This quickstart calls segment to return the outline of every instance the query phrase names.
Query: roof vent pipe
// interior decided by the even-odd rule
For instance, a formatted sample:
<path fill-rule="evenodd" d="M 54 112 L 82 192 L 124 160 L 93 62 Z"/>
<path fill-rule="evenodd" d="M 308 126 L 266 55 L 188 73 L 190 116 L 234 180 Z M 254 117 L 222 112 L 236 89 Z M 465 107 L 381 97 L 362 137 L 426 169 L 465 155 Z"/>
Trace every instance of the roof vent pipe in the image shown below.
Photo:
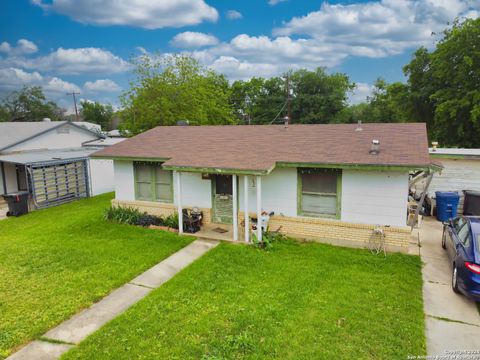
<path fill-rule="evenodd" d="M 289 122 L 289 117 L 288 115 L 284 117 L 284 122 L 285 128 L 288 128 Z"/>
<path fill-rule="evenodd" d="M 360 120 L 358 120 L 357 125 L 357 129 L 356 127 L 355 131 L 361 131 L 363 130 L 361 126 L 362 125 L 362 121 Z"/>
<path fill-rule="evenodd" d="M 372 155 L 377 155 L 379 153 L 380 149 L 379 150 L 380 145 L 380 141 L 376 139 L 373 139 L 372 142 L 371 148 L 369 152 Z"/>

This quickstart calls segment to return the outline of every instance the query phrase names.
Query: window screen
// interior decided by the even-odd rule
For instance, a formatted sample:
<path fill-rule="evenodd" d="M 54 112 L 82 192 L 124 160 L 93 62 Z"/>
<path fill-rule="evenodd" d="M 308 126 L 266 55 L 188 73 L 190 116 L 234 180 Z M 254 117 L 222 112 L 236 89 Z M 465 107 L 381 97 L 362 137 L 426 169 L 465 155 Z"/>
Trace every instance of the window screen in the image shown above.
<path fill-rule="evenodd" d="M 155 169 L 155 180 L 156 200 L 164 202 L 172 202 L 172 175 L 170 171 L 163 170 L 158 165 Z"/>
<path fill-rule="evenodd" d="M 164 170 L 161 168 L 161 164 L 149 163 L 135 163 L 134 167 L 136 183 L 136 198 L 140 200 L 166 202 L 172 202 L 173 197 L 172 192 L 172 175 L 171 171 Z"/>
<path fill-rule="evenodd" d="M 136 165 L 135 169 L 136 173 L 137 187 L 137 198 L 141 200 L 151 200 L 152 198 L 151 174 L 151 169 L 149 165 Z"/>
<path fill-rule="evenodd" d="M 321 170 L 307 169 L 301 171 L 301 210 L 303 214 L 310 215 L 326 215 L 333 216 L 337 215 L 337 184 L 338 172 L 330 170 Z"/>

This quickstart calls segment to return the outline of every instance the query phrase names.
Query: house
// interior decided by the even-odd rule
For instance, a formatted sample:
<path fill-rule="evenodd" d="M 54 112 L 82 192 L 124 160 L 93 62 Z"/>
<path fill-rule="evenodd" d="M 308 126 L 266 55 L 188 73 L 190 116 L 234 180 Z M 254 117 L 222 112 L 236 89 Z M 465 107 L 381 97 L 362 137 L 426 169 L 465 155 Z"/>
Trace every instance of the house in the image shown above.
<path fill-rule="evenodd" d="M 463 210 L 464 195 L 463 190 L 471 190 L 480 191 L 480 149 L 450 148 L 440 148 L 434 146 L 429 149 L 430 155 L 433 159 L 441 161 L 443 167 L 442 171 L 435 175 L 430 184 L 428 191 L 429 200 L 435 207 L 435 191 L 453 191 L 458 192 L 460 196 L 460 200 L 458 210 L 461 214 Z M 416 188 L 419 190 L 423 188 L 423 183 L 419 183 Z"/>
<path fill-rule="evenodd" d="M 132 206 L 152 214 L 165 215 L 177 212 L 182 224 L 182 209 L 196 207 L 203 211 L 205 227 L 214 224 L 233 224 L 233 240 L 250 239 L 250 218 L 260 218 L 262 212 L 274 212 L 269 223 L 270 228 L 294 236 L 350 246 L 365 246 L 375 234 L 382 234 L 388 250 L 407 251 L 411 232 L 406 223 L 410 172 L 439 170 L 429 157 L 426 124 L 405 124 L 357 124 L 240 126 L 185 126 L 157 127 L 93 154 L 93 158 L 112 159 L 114 163 L 116 198 L 112 201 L 115 205 Z M 262 237 L 260 226 L 255 236 Z"/>
<path fill-rule="evenodd" d="M 20 191 L 28 191 L 31 195 L 31 207 L 38 208 L 50 206 L 72 200 L 113 190 L 113 162 L 109 160 L 97 160 L 89 161 L 89 155 L 108 145 L 104 141 L 109 141 L 101 132 L 100 126 L 86 122 L 48 121 L 41 122 L 0 122 L 0 195 Z M 92 146 L 96 142 L 97 146 Z"/>

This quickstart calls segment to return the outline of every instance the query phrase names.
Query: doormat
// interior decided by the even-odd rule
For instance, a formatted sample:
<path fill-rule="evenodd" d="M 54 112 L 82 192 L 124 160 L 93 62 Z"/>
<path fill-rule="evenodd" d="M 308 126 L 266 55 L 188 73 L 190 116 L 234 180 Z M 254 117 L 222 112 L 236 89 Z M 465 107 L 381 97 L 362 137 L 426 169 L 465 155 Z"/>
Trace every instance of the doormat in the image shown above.
<path fill-rule="evenodd" d="M 215 227 L 212 231 L 216 232 L 221 234 L 224 233 L 228 232 L 228 230 L 218 227 L 216 229 Z"/>

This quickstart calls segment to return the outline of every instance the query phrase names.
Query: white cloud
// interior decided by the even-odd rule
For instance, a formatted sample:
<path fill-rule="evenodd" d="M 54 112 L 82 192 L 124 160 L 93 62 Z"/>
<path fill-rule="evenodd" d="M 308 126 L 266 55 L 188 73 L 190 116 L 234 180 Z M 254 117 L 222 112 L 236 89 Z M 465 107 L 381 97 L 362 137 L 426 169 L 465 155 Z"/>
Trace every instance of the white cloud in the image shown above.
<path fill-rule="evenodd" d="M 0 92 L 7 92 L 18 89 L 25 85 L 32 86 L 42 86 L 46 93 L 54 97 L 56 96 L 64 96 L 66 92 L 79 92 L 80 88 L 74 84 L 63 80 L 57 77 L 46 77 L 37 72 L 28 72 L 17 68 L 12 67 L 0 69 Z"/>
<path fill-rule="evenodd" d="M 19 67 L 38 70 L 45 72 L 53 72 L 57 74 L 61 74 L 76 75 L 85 73 L 90 74 L 107 74 L 122 72 L 128 70 L 129 64 L 119 57 L 113 54 L 109 51 L 97 48 L 84 48 L 68 49 L 60 48 L 47 55 L 34 58 L 13 58 L 5 60 L 5 63 Z"/>
<path fill-rule="evenodd" d="M 100 25 L 121 25 L 139 27 L 149 29 L 155 29 L 167 27 L 180 27 L 190 25 L 196 25 L 206 21 L 216 21 L 218 18 L 218 13 L 216 9 L 206 4 L 204 0 L 158 0 L 154 1 L 150 0 L 132 0 L 126 1 L 104 0 L 53 0 L 47 2 L 43 0 L 33 0 L 33 3 L 41 7 L 46 11 L 53 11 L 68 16 L 77 21 L 82 23 Z"/>
<path fill-rule="evenodd" d="M 228 10 L 226 14 L 226 17 L 230 20 L 235 20 L 242 19 L 243 17 L 243 16 L 239 11 L 235 10 Z"/>
<path fill-rule="evenodd" d="M 11 45 L 5 41 L 0 44 L 0 53 L 5 53 L 11 56 L 23 55 L 32 54 L 38 51 L 37 45 L 33 42 L 29 40 L 25 39 L 19 39 L 15 47 Z"/>
<path fill-rule="evenodd" d="M 364 83 L 356 83 L 356 88 L 349 94 L 348 101 L 351 104 L 357 104 L 366 101 L 367 97 L 371 95 L 374 88 L 374 86 L 370 84 Z"/>
<path fill-rule="evenodd" d="M 210 46 L 218 44 L 218 40 L 215 36 L 199 32 L 195 32 L 187 31 L 188 32 L 179 33 L 172 39 L 170 43 L 172 46 L 186 48 L 196 48 L 206 46 Z"/>
<path fill-rule="evenodd" d="M 93 82 L 89 81 L 85 82 L 84 86 L 83 87 L 85 91 L 92 92 L 114 92 L 119 91 L 122 89 L 121 88 L 118 84 L 113 81 L 109 79 L 100 79 Z"/>
<path fill-rule="evenodd" d="M 378 58 L 399 54 L 422 45 L 432 47 L 436 38 L 432 37 L 433 32 L 439 33 L 458 16 L 478 17 L 479 0 L 384 0 L 379 2 L 356 3 L 349 5 L 331 5 L 324 3 L 318 11 L 314 11 L 302 17 L 295 17 L 273 31 L 273 36 L 253 36 L 242 34 L 236 36 L 228 42 L 223 42 L 207 49 L 194 51 L 193 55 L 203 63 L 226 74 L 230 79 L 243 79 L 255 76 L 265 76 L 278 75 L 289 69 L 307 68 L 312 69 L 319 66 L 334 67 L 342 63 L 346 58 L 356 56 Z"/>
<path fill-rule="evenodd" d="M 68 82 L 56 77 L 53 77 L 47 81 L 43 86 L 43 88 L 47 93 L 50 92 L 56 92 L 65 94 L 68 92 L 80 92 L 80 88 L 76 85 L 72 83 Z"/>
<path fill-rule="evenodd" d="M 342 44 L 351 48 L 346 54 L 351 55 L 373 57 L 380 57 L 399 54 L 410 48 L 417 47 L 422 45 L 429 46 L 433 44 L 432 32 L 441 32 L 456 16 L 478 16 L 478 10 L 473 9 L 474 1 L 464 0 L 383 0 L 379 2 L 356 3 L 347 5 L 322 3 L 320 10 L 312 12 L 302 17 L 295 17 L 280 27 L 274 30 L 274 36 L 306 36 L 312 39 L 317 43 L 328 44 Z"/>
<path fill-rule="evenodd" d="M 274 6 L 282 2 L 285 2 L 289 0 L 269 0 L 268 3 L 270 6 Z"/>

